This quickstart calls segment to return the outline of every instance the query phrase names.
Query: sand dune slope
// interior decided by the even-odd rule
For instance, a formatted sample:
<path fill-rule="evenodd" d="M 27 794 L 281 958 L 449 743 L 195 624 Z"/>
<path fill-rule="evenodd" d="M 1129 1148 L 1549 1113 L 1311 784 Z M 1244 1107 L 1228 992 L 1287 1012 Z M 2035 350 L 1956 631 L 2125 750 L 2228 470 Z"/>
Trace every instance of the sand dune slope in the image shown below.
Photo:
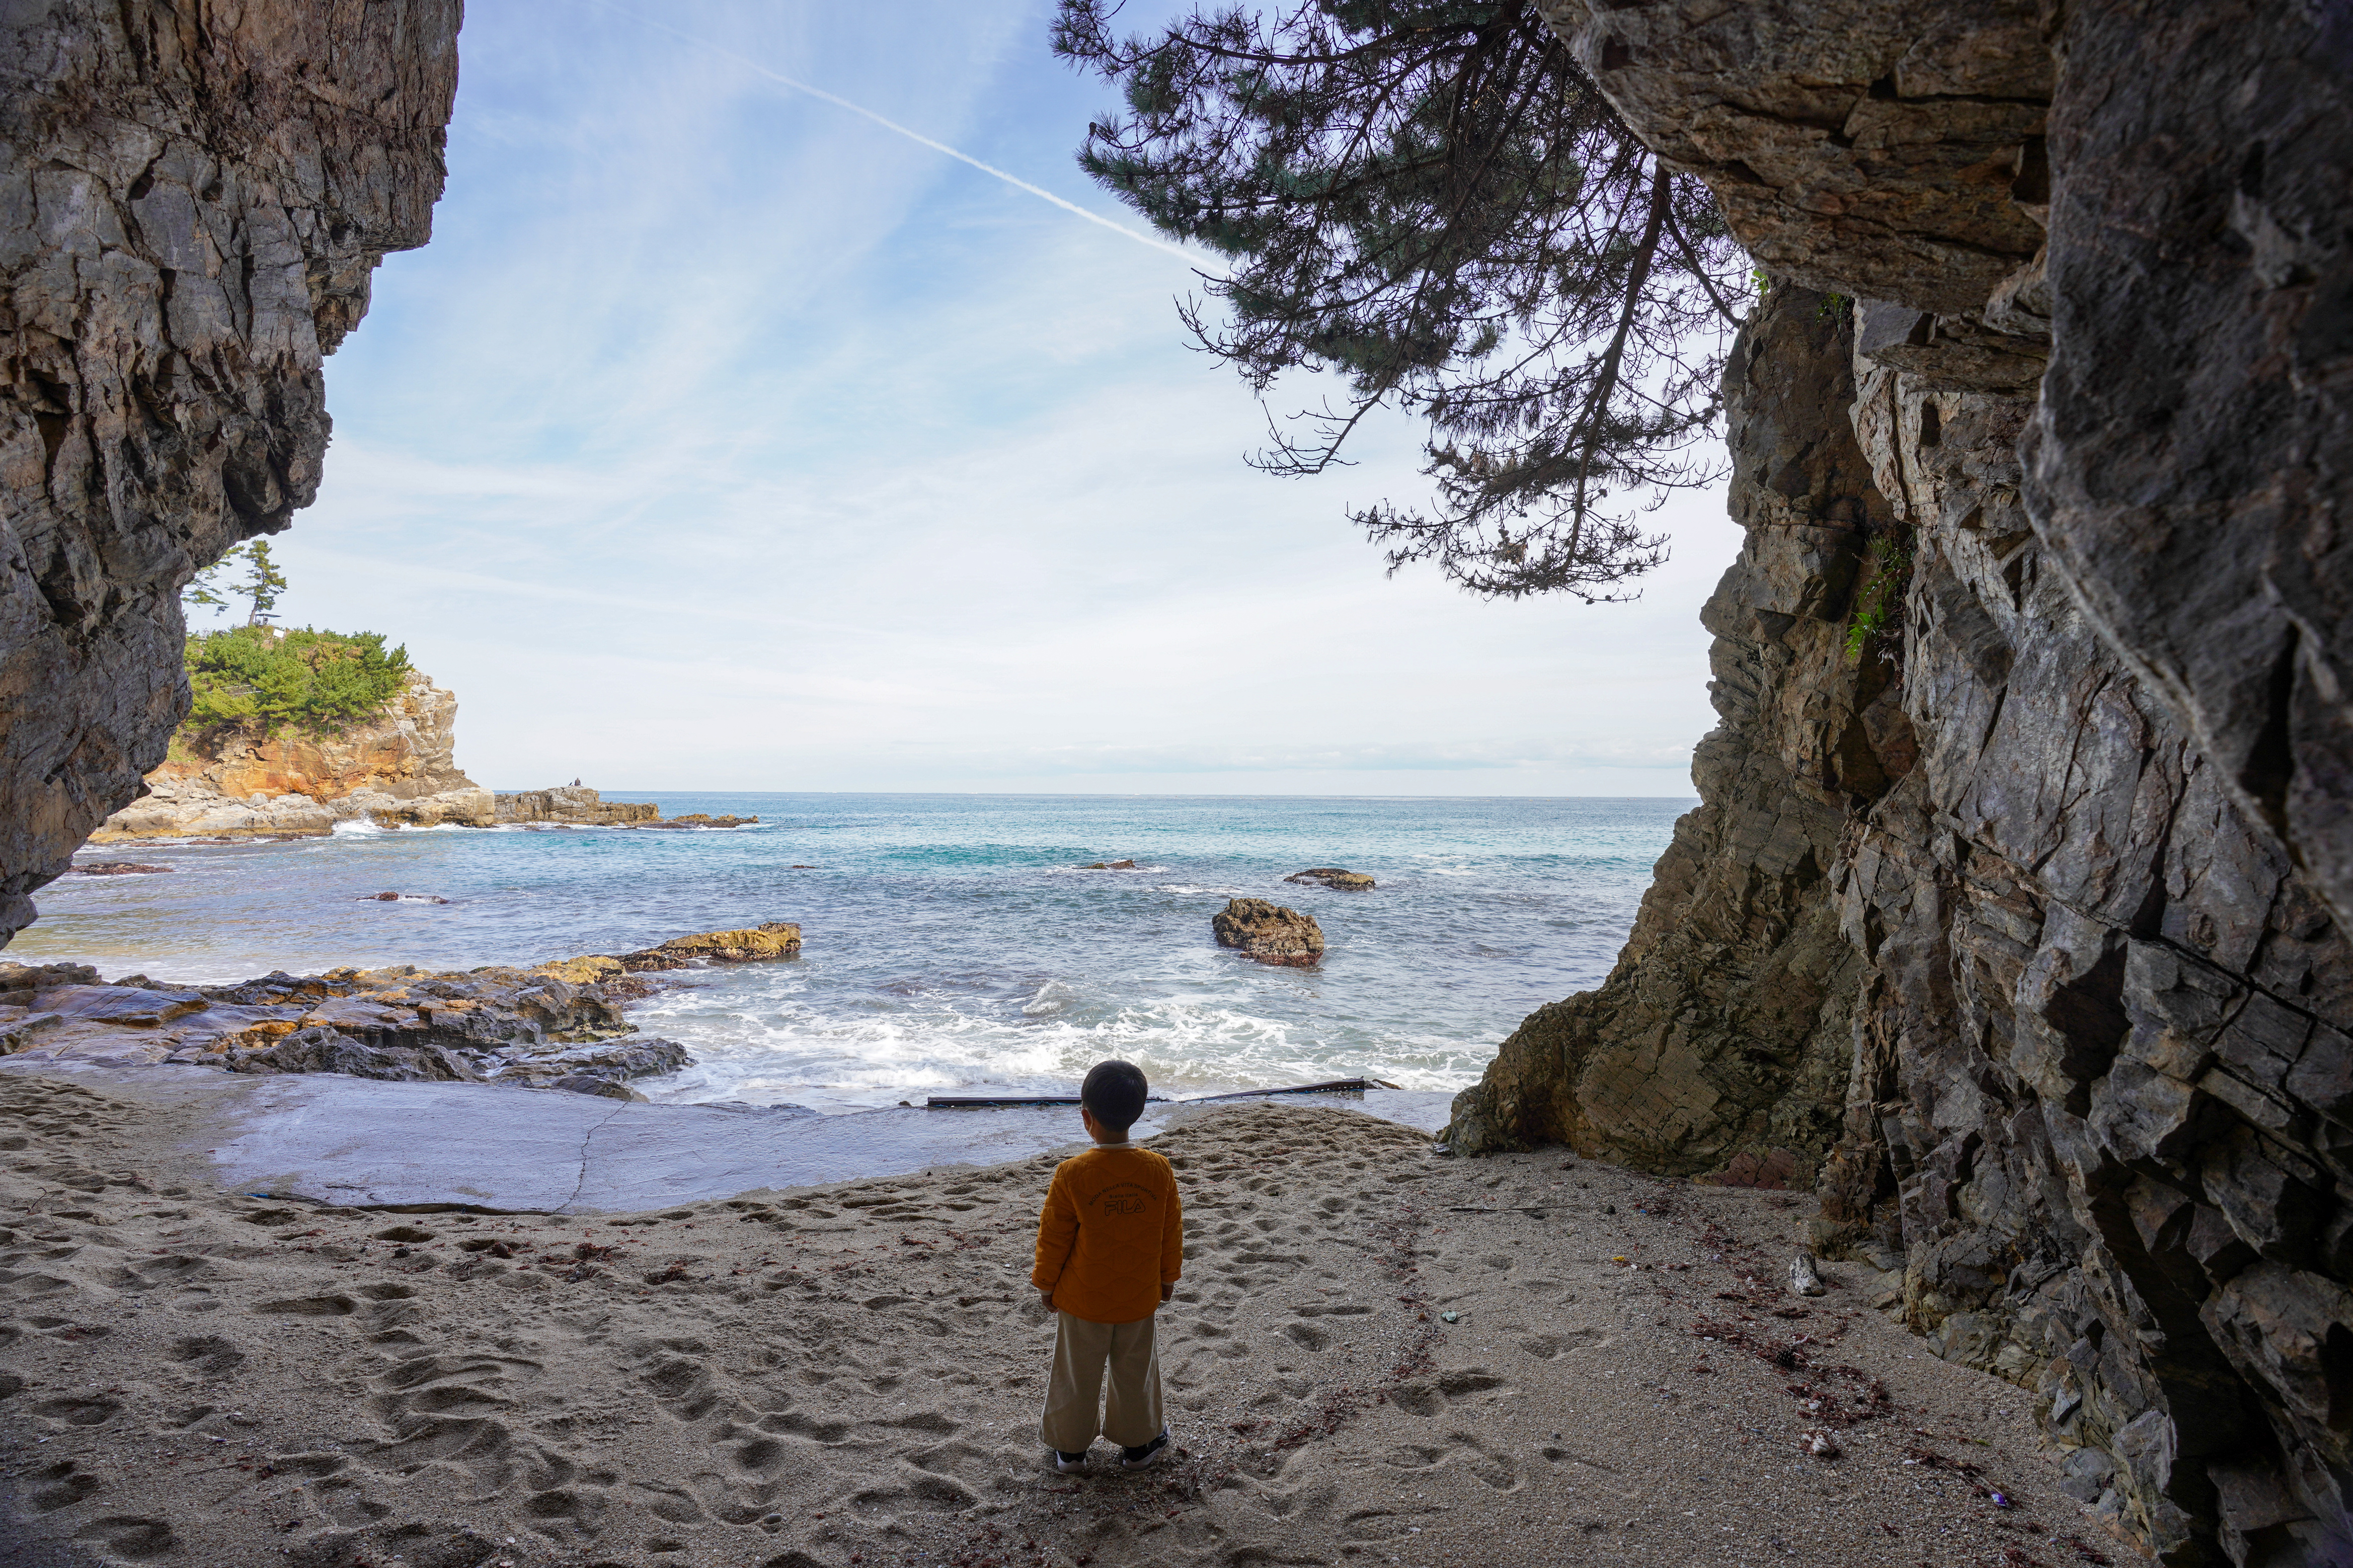
<path fill-rule="evenodd" d="M 1862 1301 L 1859 1279 L 1801 1303 L 1775 1289 L 1801 1211 L 1787 1197 L 1664 1184 L 1556 1155 L 1444 1161 L 1418 1132 L 1345 1111 L 1259 1106 L 1204 1111 L 1158 1139 L 1187 1189 L 1190 1262 L 1163 1340 L 1181 1458 L 1161 1470 L 1069 1479 L 1039 1468 L 1035 1416 L 1051 1332 L 1026 1283 L 1030 1227 L 1051 1160 L 839 1184 L 598 1219 L 324 1209 L 211 1189 L 190 1128 L 84 1085 L 0 1077 L 0 1439 L 5 1443 L 0 1563 L 480 1568 L 484 1565 L 1136 1564 L 1701 1563 L 2137 1563 L 2086 1522 L 2032 1447 L 2021 1391 L 1936 1362 Z M 1801 1453 L 1805 1428 L 1836 1432 L 1843 1458 Z"/>

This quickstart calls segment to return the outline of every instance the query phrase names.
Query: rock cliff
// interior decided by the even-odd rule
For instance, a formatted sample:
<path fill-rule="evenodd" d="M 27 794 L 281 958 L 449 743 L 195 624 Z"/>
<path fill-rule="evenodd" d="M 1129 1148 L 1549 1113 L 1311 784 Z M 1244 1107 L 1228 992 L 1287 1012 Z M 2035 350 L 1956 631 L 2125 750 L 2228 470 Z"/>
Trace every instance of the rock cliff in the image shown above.
<path fill-rule="evenodd" d="M 1939 1353 L 2021 1383 L 2070 1458 L 2067 1487 L 2168 1562 L 2284 1564 L 2352 1560 L 2353 1321 L 2353 740 L 2345 653 L 2353 588 L 2348 425 L 2353 21 L 2342 8 L 2270 4 L 1897 6 L 1883 0 L 1546 2 L 1546 13 L 1641 136 L 1715 188 L 1736 231 L 1781 281 L 1746 332 L 1726 378 L 1745 552 L 1709 605 L 1721 722 L 1694 762 L 1704 804 L 1681 825 L 1624 956 L 1603 989 L 1532 1016 L 1458 1108 L 1451 1136 L 1472 1150 L 1556 1138 L 1669 1172 L 1816 1172 L 1821 1246 L 1886 1269 L 1908 1320 Z M 1887 647 L 1839 657 L 1865 569 L 1901 578 L 1903 613 Z M 1796 285 L 1860 299 L 1848 329 L 1841 309 Z"/>
<path fill-rule="evenodd" d="M 314 496 L 328 437 L 321 363 L 365 312 L 371 271 L 385 253 L 424 244 L 443 177 L 442 142 L 455 89 L 459 0 L 176 0 L 171 5 L 49 0 L 0 15 L 0 283 L 5 283 L 0 410 L 0 940 L 34 918 L 30 891 L 59 874 L 91 828 L 134 798 L 187 708 L 178 593 L 196 570 L 244 538 L 280 530 Z"/>
<path fill-rule="evenodd" d="M 340 820 L 373 820 L 385 825 L 427 826 L 446 822 L 485 826 L 498 819 L 493 797 L 455 767 L 456 696 L 413 670 L 385 710 L 376 717 L 319 732 L 290 725 L 268 734 L 239 731 L 176 737 L 165 763 L 147 777 L 148 795 L 111 816 L 90 837 L 94 844 L 161 837 L 245 837 L 325 834 Z"/>

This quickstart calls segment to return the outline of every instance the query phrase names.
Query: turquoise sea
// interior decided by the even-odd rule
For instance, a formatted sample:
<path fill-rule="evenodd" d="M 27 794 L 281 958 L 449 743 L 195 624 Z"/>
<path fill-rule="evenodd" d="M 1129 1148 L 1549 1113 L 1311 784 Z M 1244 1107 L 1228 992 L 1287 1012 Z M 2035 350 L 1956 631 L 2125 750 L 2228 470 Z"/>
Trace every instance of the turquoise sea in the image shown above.
<path fill-rule="evenodd" d="M 803 923 L 806 947 L 799 961 L 696 973 L 634 1015 L 644 1029 L 687 1044 L 696 1065 L 639 1086 L 656 1100 L 786 1101 L 840 1111 L 980 1089 L 1066 1092 L 1090 1062 L 1115 1054 L 1139 1061 L 1163 1092 L 1190 1094 L 1366 1075 L 1429 1091 L 1473 1082 L 1504 1037 L 1534 1007 L 1598 984 L 1612 964 L 1683 801 L 1670 799 L 1166 797 L 649 793 L 607 790 L 607 799 L 654 799 L 665 813 L 757 814 L 759 826 L 721 831 L 347 829 L 330 838 L 246 845 L 154 843 L 85 851 L 81 858 L 171 865 L 171 875 L 64 879 L 38 894 L 42 918 L 9 947 L 10 959 L 89 961 L 104 973 L 201 983 L 396 963 L 445 970 L 639 948 L 680 933 L 786 919 Z M 1329 946 L 1318 970 L 1261 967 L 1214 945 L 1209 918 L 1233 896 L 1266 897 L 1315 915 Z M 1353 894 L 1283 883 L 1291 871 L 1341 866 L 1375 876 L 1377 890 Z M 366 900 L 384 890 L 446 897 L 448 904 Z M 1084 872 L 1085 861 L 1134 858 L 1134 872 Z"/>

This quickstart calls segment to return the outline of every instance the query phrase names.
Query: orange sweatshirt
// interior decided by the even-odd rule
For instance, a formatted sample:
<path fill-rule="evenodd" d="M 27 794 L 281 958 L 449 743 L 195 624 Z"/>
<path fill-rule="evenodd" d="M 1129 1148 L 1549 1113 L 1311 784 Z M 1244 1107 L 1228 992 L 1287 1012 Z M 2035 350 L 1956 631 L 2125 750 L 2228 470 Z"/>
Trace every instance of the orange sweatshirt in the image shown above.
<path fill-rule="evenodd" d="M 1160 1286 L 1180 1279 L 1182 1258 L 1181 1205 L 1170 1163 L 1157 1153 L 1135 1147 L 1098 1147 L 1062 1162 L 1055 1172 L 1039 1221 L 1031 1282 L 1053 1293 L 1055 1309 L 1083 1320 L 1106 1323 L 1134 1322 L 1151 1317 L 1160 1303 Z"/>

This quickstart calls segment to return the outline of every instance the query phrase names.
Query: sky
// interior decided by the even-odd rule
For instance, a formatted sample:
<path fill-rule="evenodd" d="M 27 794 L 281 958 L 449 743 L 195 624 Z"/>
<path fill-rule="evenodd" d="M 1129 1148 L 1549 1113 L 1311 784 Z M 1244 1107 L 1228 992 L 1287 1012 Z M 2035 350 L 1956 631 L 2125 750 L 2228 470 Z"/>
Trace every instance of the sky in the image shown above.
<path fill-rule="evenodd" d="M 1113 94 L 1049 56 L 1050 0 L 797 4 L 787 0 L 470 0 L 444 194 L 429 247 L 385 260 L 366 320 L 326 366 L 334 433 L 319 501 L 273 544 L 290 579 L 282 623 L 385 633 L 459 700 L 458 762 L 481 784 L 508 790 L 581 778 L 604 789 L 1688 796 L 1691 746 L 1712 723 L 1699 606 L 1740 542 L 1717 490 L 1678 495 L 1657 515 L 1674 552 L 1634 605 L 1478 601 L 1421 567 L 1390 576 L 1345 510 L 1424 495 L 1418 426 L 1398 418 L 1360 432 L 1356 466 L 1309 479 L 1274 479 L 1242 463 L 1264 440 L 1264 414 L 1231 371 L 1187 346 L 1174 302 L 1199 288 L 1194 267 L 1082 174 L 1071 153 Z M 1274 394 L 1285 412 L 1320 395 L 1305 381 Z"/>

